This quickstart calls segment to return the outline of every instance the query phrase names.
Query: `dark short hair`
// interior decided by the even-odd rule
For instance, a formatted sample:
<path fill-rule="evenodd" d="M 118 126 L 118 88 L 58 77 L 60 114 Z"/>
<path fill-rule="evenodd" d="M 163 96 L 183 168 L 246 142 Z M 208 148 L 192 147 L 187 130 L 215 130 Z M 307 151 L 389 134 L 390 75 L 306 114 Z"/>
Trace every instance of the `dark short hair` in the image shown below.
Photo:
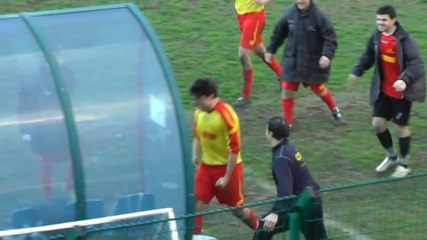
<path fill-rule="evenodd" d="M 268 120 L 267 127 L 268 131 L 272 132 L 272 136 L 277 140 L 287 139 L 289 137 L 290 133 L 290 129 L 289 125 L 285 119 L 276 115 Z"/>
<path fill-rule="evenodd" d="M 396 11 L 394 7 L 390 5 L 381 5 L 377 10 L 377 14 L 380 15 L 388 15 L 391 19 L 395 19 L 397 16 Z"/>
<path fill-rule="evenodd" d="M 191 95 L 197 98 L 204 96 L 209 96 L 213 94 L 215 98 L 217 95 L 217 85 L 215 81 L 211 78 L 207 77 L 203 77 L 205 78 L 200 78 L 194 81 L 194 82 L 190 88 L 189 91 Z"/>

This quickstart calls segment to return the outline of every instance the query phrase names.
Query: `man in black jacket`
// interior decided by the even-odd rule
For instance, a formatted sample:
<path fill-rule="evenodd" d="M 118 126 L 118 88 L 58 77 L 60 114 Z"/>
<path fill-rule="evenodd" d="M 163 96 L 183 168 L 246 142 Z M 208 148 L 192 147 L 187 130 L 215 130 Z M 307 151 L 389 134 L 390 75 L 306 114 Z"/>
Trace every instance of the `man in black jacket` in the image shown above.
<path fill-rule="evenodd" d="M 273 117 L 268 121 L 266 131 L 266 137 L 272 146 L 273 157 L 272 162 L 272 173 L 276 187 L 278 197 L 282 197 L 301 194 L 305 187 L 311 186 L 317 192 L 320 188 L 312 176 L 301 154 L 288 140 L 290 129 L 286 121 L 281 117 Z M 271 210 L 262 218 L 258 228 L 253 237 L 254 240 L 271 240 L 275 234 L 289 230 L 288 215 L 288 211 L 292 204 L 288 201 L 276 201 Z M 301 227 L 301 230 L 307 240 L 326 240 L 327 236 L 323 221 L 323 209 L 320 200 L 320 195 L 318 195 L 318 200 L 303 218 L 304 222 Z"/>
<path fill-rule="evenodd" d="M 22 81 L 18 99 L 17 114 L 21 121 L 19 128 L 22 135 L 22 140 L 29 143 L 32 151 L 36 154 L 41 166 L 40 171 L 40 179 L 44 195 L 46 199 L 53 199 L 53 187 L 54 165 L 61 163 L 67 164 L 67 170 L 65 184 L 65 189 L 71 198 L 70 200 L 74 202 L 74 181 L 72 173 L 72 166 L 66 126 L 63 115 L 51 70 L 47 62 L 44 62 L 33 74 Z M 57 60 L 59 65 L 60 75 L 62 76 L 66 89 L 61 90 L 72 94 L 75 83 L 75 77 L 72 69 L 65 64 L 62 56 L 58 55 Z"/>
<path fill-rule="evenodd" d="M 293 125 L 293 119 L 294 97 L 299 87 L 299 83 L 303 83 L 305 87 L 309 86 L 313 92 L 321 98 L 327 105 L 333 116 L 334 123 L 343 124 L 342 115 L 333 98 L 330 90 L 326 88 L 325 83 L 329 80 L 329 76 L 331 65 L 331 61 L 334 56 L 337 44 L 335 31 L 327 15 L 310 0 L 295 0 L 295 4 L 289 8 L 276 25 L 270 40 L 265 59 L 268 63 L 286 38 L 287 40 L 282 61 L 282 105 L 284 117 L 291 126 Z"/>
<path fill-rule="evenodd" d="M 425 80 L 424 67 L 418 47 L 415 41 L 403 28 L 396 20 L 396 11 L 391 5 L 385 5 L 378 8 L 376 18 L 377 29 L 372 35 L 369 40 L 365 51 L 349 76 L 348 81 L 353 84 L 363 73 L 374 65 L 375 69 L 372 79 L 370 91 L 370 103 L 373 108 L 373 114 L 372 125 L 382 146 L 386 149 L 387 153 L 386 157 L 376 169 L 377 172 L 383 172 L 393 165 L 398 164 L 391 177 L 404 177 L 411 171 L 409 167 L 410 130 L 408 125 L 409 121 L 412 102 L 421 102 L 425 101 L 426 93 L 426 85 Z M 399 138 L 399 145 L 400 151 L 398 156 L 394 151 L 392 137 L 387 127 L 387 122 L 392 119 L 397 126 L 397 131 Z"/>

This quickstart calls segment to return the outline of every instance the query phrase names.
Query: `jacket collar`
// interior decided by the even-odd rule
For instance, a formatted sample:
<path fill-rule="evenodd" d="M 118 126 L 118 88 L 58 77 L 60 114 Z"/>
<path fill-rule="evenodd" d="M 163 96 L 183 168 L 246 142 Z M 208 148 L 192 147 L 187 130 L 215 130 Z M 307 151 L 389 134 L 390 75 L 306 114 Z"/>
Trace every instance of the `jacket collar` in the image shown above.
<path fill-rule="evenodd" d="M 394 33 L 393 34 L 394 37 L 398 40 L 400 40 L 409 36 L 409 33 L 405 31 L 403 27 L 402 27 L 398 21 L 396 21 L 396 29 Z M 377 30 L 378 35 L 382 33 Z"/>
<path fill-rule="evenodd" d="M 280 149 L 282 146 L 288 143 L 288 139 L 285 139 L 283 140 L 276 145 L 272 147 L 272 151 L 273 153 Z"/>

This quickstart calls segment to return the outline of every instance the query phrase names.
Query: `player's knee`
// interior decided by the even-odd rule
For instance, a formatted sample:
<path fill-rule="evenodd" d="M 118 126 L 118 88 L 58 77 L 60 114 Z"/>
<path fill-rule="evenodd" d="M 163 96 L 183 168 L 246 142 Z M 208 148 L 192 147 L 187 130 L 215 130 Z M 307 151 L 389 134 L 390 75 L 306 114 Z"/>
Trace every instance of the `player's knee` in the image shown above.
<path fill-rule="evenodd" d="M 241 55 L 240 60 L 243 70 L 250 70 L 252 66 L 251 63 L 250 57 L 248 56 L 242 56 Z"/>
<path fill-rule="evenodd" d="M 397 125 L 397 132 L 399 137 L 406 137 L 410 136 L 410 131 L 409 126 L 405 126 Z"/>
<path fill-rule="evenodd" d="M 319 97 L 323 97 L 326 96 L 327 92 L 327 90 L 324 90 L 319 93 L 317 93 L 315 94 Z"/>
<path fill-rule="evenodd" d="M 314 93 L 320 97 L 322 97 L 326 95 L 327 91 L 327 89 L 324 84 L 314 84 L 310 86 L 311 89 L 313 93 Z"/>
<path fill-rule="evenodd" d="M 197 212 L 199 212 L 203 210 L 205 205 L 203 202 L 204 201 L 196 200 L 196 202 L 195 207 Z"/>
<path fill-rule="evenodd" d="M 265 47 L 264 49 L 263 45 L 259 46 L 258 45 L 256 49 L 255 50 L 255 54 L 259 57 L 264 61 L 265 56 L 266 52 Z"/>
<path fill-rule="evenodd" d="M 374 130 L 376 133 L 380 133 L 386 130 L 386 122 L 384 122 L 384 121 L 377 118 L 374 118 L 372 121 L 372 126 Z"/>
<path fill-rule="evenodd" d="M 236 209 L 232 210 L 232 214 L 236 217 L 242 219 L 246 218 L 248 217 L 243 215 L 245 215 L 244 212 L 244 208 L 238 208 L 240 209 Z"/>
<path fill-rule="evenodd" d="M 244 47 L 239 47 L 238 53 L 238 57 L 241 59 L 244 58 L 248 58 L 250 55 L 252 51 L 251 49 L 243 48 Z"/>

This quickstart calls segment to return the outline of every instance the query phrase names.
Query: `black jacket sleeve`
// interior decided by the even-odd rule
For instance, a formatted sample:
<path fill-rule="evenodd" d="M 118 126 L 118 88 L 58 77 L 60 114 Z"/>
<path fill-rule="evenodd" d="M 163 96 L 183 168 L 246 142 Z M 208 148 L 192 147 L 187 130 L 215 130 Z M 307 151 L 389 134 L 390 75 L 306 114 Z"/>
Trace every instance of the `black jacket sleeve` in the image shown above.
<path fill-rule="evenodd" d="M 369 39 L 366 48 L 364 52 L 360 58 L 359 61 L 355 67 L 353 68 L 352 73 L 353 74 L 359 77 L 362 76 L 365 71 L 371 68 L 375 61 L 375 57 L 374 40 L 374 33 Z"/>
<path fill-rule="evenodd" d="M 423 64 L 420 53 L 419 48 L 416 42 L 413 38 L 409 37 L 407 37 L 403 42 L 403 56 L 405 63 L 406 68 L 403 70 L 400 76 L 400 79 L 405 81 L 408 85 L 421 78 L 423 74 L 424 70 L 423 69 Z"/>
<path fill-rule="evenodd" d="M 280 157 L 274 161 L 273 166 L 273 170 L 276 177 L 277 197 L 281 197 L 290 196 L 293 194 L 293 179 L 292 172 L 291 168 L 292 160 L 286 157 Z M 292 201 L 286 200 L 281 201 L 276 201 L 272 207 L 271 211 L 277 213 L 288 209 Z"/>
<path fill-rule="evenodd" d="M 319 22 L 320 22 L 321 33 L 324 39 L 323 49 L 322 51 L 322 55 L 328 57 L 331 61 L 335 54 L 335 51 L 338 45 L 337 43 L 337 39 L 335 31 L 329 18 L 324 12 L 319 10 L 318 16 L 320 16 Z"/>
<path fill-rule="evenodd" d="M 288 30 L 289 32 L 288 25 L 288 15 L 286 12 L 281 18 L 276 25 L 270 38 L 270 42 L 267 48 L 267 52 L 270 53 L 275 54 L 280 47 L 284 42 L 288 35 Z"/>

